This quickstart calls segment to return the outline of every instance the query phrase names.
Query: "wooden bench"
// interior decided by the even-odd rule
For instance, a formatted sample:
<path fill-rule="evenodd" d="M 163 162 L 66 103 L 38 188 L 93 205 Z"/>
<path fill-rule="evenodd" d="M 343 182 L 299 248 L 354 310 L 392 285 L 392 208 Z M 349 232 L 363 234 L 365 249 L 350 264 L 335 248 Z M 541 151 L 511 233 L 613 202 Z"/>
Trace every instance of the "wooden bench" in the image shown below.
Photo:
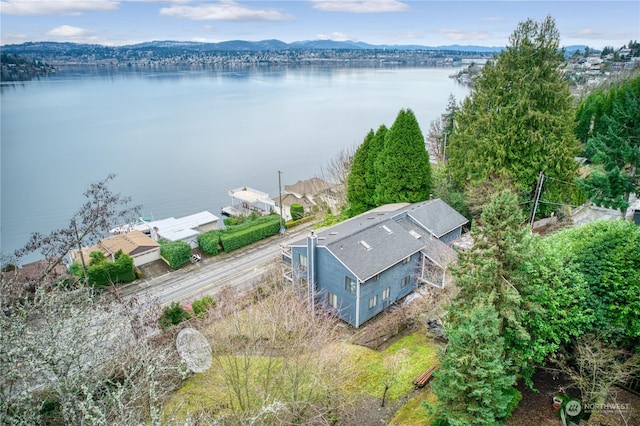
<path fill-rule="evenodd" d="M 437 366 L 432 366 L 424 372 L 417 377 L 413 382 L 414 386 L 417 388 L 422 388 L 431 380 L 433 376 L 433 372 L 436 370 Z"/>

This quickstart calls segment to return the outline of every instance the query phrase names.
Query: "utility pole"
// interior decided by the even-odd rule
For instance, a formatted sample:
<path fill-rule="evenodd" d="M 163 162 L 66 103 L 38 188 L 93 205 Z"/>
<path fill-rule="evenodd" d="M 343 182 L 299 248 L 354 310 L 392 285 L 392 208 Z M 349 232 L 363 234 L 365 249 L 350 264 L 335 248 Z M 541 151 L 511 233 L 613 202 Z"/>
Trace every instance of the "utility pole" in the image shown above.
<path fill-rule="evenodd" d="M 534 224 L 537 207 L 539 202 L 542 189 L 544 180 L 544 173 L 541 171 L 539 174 L 538 182 L 537 183 L 533 206 L 530 221 L 530 225 L 532 229 Z"/>
<path fill-rule="evenodd" d="M 284 234 L 283 213 L 282 197 L 281 188 L 281 176 L 282 172 L 278 170 L 278 181 L 279 195 L 280 215 L 280 234 Z"/>

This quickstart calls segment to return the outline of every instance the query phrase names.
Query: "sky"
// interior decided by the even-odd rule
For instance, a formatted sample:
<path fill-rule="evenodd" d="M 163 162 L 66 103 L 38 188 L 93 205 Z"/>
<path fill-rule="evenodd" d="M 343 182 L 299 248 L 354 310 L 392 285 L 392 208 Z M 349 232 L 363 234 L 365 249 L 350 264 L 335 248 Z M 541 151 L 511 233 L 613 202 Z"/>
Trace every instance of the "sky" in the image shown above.
<path fill-rule="evenodd" d="M 286 42 L 323 39 L 356 41 L 379 45 L 422 45 L 426 46 L 471 45 L 501 47 L 509 45 L 509 37 L 520 23 L 529 18 L 539 22 L 549 15 L 554 18 L 560 37 L 560 46 L 585 45 L 598 49 L 608 46 L 619 48 L 631 41 L 640 40 L 640 0 L 610 1 L 559 0 L 553 1 L 496 1 L 322 0 L 255 1 L 228 0 L 0 0 L 0 43 L 4 45 L 35 41 L 71 42 L 110 45 L 124 45 L 156 40 L 216 42 L 235 40 L 254 41 L 276 39 Z"/>

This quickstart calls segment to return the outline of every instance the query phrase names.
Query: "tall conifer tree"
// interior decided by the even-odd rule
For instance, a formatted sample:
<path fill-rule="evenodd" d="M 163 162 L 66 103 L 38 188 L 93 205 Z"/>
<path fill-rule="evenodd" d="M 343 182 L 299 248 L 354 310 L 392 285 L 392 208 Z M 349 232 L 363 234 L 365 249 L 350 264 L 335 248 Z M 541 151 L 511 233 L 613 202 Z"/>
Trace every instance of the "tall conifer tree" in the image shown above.
<path fill-rule="evenodd" d="M 375 194 L 375 201 L 376 205 L 401 202 L 419 202 L 429 198 L 431 186 L 431 171 L 428 153 L 426 149 L 425 140 L 413 111 L 409 109 L 403 109 L 399 113 L 394 123 L 386 133 L 384 145 L 375 163 L 375 171 L 377 178 L 377 182 Z"/>
<path fill-rule="evenodd" d="M 545 193 L 551 201 L 562 201 L 575 194 L 574 188 L 559 181 L 571 182 L 577 175 L 577 165 L 574 158 L 579 152 L 579 145 L 574 133 L 574 108 L 568 84 L 563 79 L 563 53 L 559 48 L 559 34 L 552 18 L 548 17 L 539 23 L 530 20 L 520 23 L 510 38 L 510 45 L 482 68 L 481 74 L 474 82 L 474 87 L 456 115 L 456 125 L 451 135 L 447 152 L 449 168 L 456 182 L 461 185 L 475 184 L 494 176 L 504 177 L 510 180 L 522 191 L 533 190 L 540 172 L 555 179 L 545 182 Z"/>
<path fill-rule="evenodd" d="M 580 132 L 580 136 L 586 139 L 586 154 L 595 166 L 590 175 L 582 181 L 582 185 L 595 204 L 619 209 L 623 217 L 629 205 L 629 194 L 640 192 L 640 125 L 640 75 L 632 79 L 618 83 L 607 90 L 594 92 L 581 102 L 577 114 Z"/>
<path fill-rule="evenodd" d="M 517 401 L 513 401 L 517 394 L 512 387 L 516 379 L 515 375 L 509 372 L 509 361 L 505 356 L 504 340 L 501 334 L 498 314 L 492 304 L 480 302 L 469 311 L 458 315 L 448 334 L 449 340 L 446 351 L 439 354 L 440 367 L 431 386 L 438 400 L 434 408 L 436 416 L 452 426 L 485 425 L 498 425 L 507 416 Z"/>
<path fill-rule="evenodd" d="M 349 207 L 352 217 L 371 208 L 373 195 L 367 185 L 366 177 L 367 169 L 367 164 L 372 161 L 370 157 L 375 157 L 375 153 L 371 152 L 371 145 L 374 143 L 375 135 L 372 128 L 367 134 L 362 144 L 357 149 L 354 155 L 353 160 L 347 182 L 347 199 L 349 203 Z"/>

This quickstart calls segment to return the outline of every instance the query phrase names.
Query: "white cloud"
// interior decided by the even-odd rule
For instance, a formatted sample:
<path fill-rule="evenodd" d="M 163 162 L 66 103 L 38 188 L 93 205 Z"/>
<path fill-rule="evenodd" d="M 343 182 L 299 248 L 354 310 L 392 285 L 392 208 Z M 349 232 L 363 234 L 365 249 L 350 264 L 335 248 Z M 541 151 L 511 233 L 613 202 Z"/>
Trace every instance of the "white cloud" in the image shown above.
<path fill-rule="evenodd" d="M 567 34 L 568 37 L 575 37 L 577 38 L 581 37 L 590 38 L 600 38 L 603 36 L 603 32 L 597 31 L 593 29 L 581 29 L 579 31 Z"/>
<path fill-rule="evenodd" d="M 323 40 L 344 41 L 355 41 L 355 39 L 350 37 L 343 33 L 339 32 L 333 32 L 329 34 L 318 34 L 318 39 Z"/>
<path fill-rule="evenodd" d="M 46 33 L 49 36 L 69 38 L 73 38 L 86 37 L 91 34 L 88 30 L 77 27 L 66 25 L 62 25 L 51 30 Z"/>
<path fill-rule="evenodd" d="M 245 21 L 279 21 L 292 19 L 291 17 L 274 9 L 253 9 L 239 4 L 232 0 L 222 0 L 215 3 L 203 3 L 193 6 L 176 4 L 159 9 L 162 15 L 173 16 L 195 20 Z"/>
<path fill-rule="evenodd" d="M 410 8 L 407 4 L 397 0 L 312 0 L 314 9 L 331 12 L 365 13 L 399 12 L 408 10 Z"/>
<path fill-rule="evenodd" d="M 468 32 L 452 29 L 439 30 L 444 34 L 447 39 L 457 42 L 463 42 L 461 41 L 469 42 L 473 42 L 481 40 L 485 40 L 489 38 L 489 33 L 485 32 Z"/>
<path fill-rule="evenodd" d="M 397 40 L 411 40 L 424 39 L 426 36 L 426 34 L 422 32 L 407 32 L 403 33 L 398 33 L 391 35 L 391 38 Z"/>
<path fill-rule="evenodd" d="M 11 15 L 79 15 L 83 12 L 92 11 L 112 11 L 118 9 L 119 1 L 111 0 L 8 0 L 4 1 L 0 1 L 0 9 L 2 14 Z"/>
<path fill-rule="evenodd" d="M 482 18 L 482 21 L 487 22 L 501 22 L 506 20 L 502 17 L 494 16 L 490 16 L 492 17 L 488 17 Z"/>
<path fill-rule="evenodd" d="M 4 33 L 0 39 L 0 45 L 19 44 L 26 42 L 31 41 L 31 37 L 26 34 L 16 34 Z"/>

